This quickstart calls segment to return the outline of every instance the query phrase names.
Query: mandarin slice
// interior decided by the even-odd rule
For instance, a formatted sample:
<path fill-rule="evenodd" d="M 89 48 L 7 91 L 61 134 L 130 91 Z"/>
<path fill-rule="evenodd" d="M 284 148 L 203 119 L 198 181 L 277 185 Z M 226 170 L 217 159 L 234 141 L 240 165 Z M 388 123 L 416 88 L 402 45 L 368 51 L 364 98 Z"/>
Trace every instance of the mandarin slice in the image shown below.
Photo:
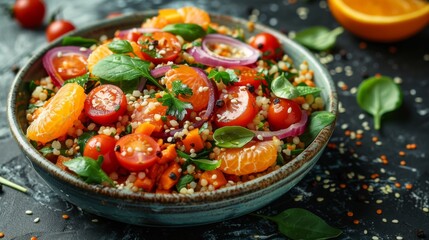
<path fill-rule="evenodd" d="M 178 14 L 182 15 L 184 23 L 192 23 L 197 24 L 201 26 L 206 30 L 211 21 L 209 14 L 205 11 L 201 9 L 192 6 L 188 6 L 178 9 Z"/>
<path fill-rule="evenodd" d="M 68 130 L 78 118 L 84 107 L 84 102 L 86 97 L 83 86 L 82 87 L 76 83 L 69 83 L 60 88 L 60 90 L 52 97 L 47 105 L 41 109 L 41 111 L 37 118 L 31 123 L 27 130 L 27 137 L 31 140 L 37 141 L 44 144 L 66 134 Z"/>
<path fill-rule="evenodd" d="M 189 66 L 181 65 L 166 72 L 164 80 L 167 88 L 170 90 L 172 89 L 172 83 L 177 80 L 179 80 L 188 87 L 191 88 L 193 93 L 192 96 L 185 96 L 179 95 L 179 99 L 185 102 L 188 102 L 192 104 L 193 108 L 192 110 L 196 112 L 206 109 L 209 101 L 209 97 L 208 84 L 205 79 L 200 76 L 196 70 Z"/>
<path fill-rule="evenodd" d="M 228 148 L 221 151 L 217 159 L 221 161 L 221 164 L 219 168 L 223 173 L 237 175 L 239 176 L 256 173 L 264 171 L 274 164 L 276 162 L 278 151 L 277 153 L 278 141 L 273 140 L 271 141 L 266 141 L 258 142 L 254 141 L 247 144 L 242 148 Z"/>

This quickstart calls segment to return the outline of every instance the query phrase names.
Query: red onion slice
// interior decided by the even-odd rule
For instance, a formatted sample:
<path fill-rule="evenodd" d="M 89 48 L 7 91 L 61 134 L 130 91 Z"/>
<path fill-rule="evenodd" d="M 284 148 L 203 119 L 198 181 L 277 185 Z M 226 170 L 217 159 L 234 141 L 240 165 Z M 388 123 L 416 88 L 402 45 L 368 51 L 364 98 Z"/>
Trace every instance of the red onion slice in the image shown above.
<path fill-rule="evenodd" d="M 302 109 L 302 113 L 301 120 L 300 121 L 289 126 L 288 128 L 280 130 L 274 131 L 253 131 L 255 134 L 255 139 L 262 140 L 271 140 L 275 136 L 280 139 L 283 139 L 287 137 L 297 136 L 303 134 L 305 130 L 308 118 L 307 112 L 303 110 Z M 258 136 L 262 136 L 262 139 L 259 139 Z"/>
<path fill-rule="evenodd" d="M 193 56 L 196 62 L 204 64 L 212 67 L 217 66 L 229 67 L 236 66 L 247 65 L 255 63 L 259 57 L 259 51 L 247 44 L 228 36 L 220 34 L 209 34 L 204 37 L 201 47 L 193 47 L 187 51 L 188 53 Z M 239 49 L 243 52 L 244 56 L 239 58 L 231 58 L 220 56 L 211 51 L 209 47 L 210 44 L 224 44 L 234 48 Z"/>
<path fill-rule="evenodd" d="M 166 65 L 164 66 L 158 67 L 150 71 L 150 73 L 154 78 L 158 78 L 164 76 L 167 71 L 171 69 L 171 66 L 170 65 Z"/>
<path fill-rule="evenodd" d="M 51 78 L 52 81 L 56 86 L 60 87 L 63 85 L 64 81 L 59 74 L 55 68 L 53 64 L 53 60 L 57 57 L 63 55 L 72 53 L 74 54 L 78 54 L 84 57 L 85 57 L 86 60 L 92 51 L 89 49 L 84 48 L 75 46 L 63 46 L 61 47 L 56 47 L 52 49 L 49 50 L 43 57 L 42 62 L 43 60 L 43 65 L 46 71 Z"/>
<path fill-rule="evenodd" d="M 202 119 L 196 121 L 191 125 L 195 128 L 199 128 L 206 122 L 210 119 L 214 111 L 217 88 L 215 84 L 210 80 L 208 79 L 206 74 L 203 70 L 199 68 L 193 67 L 193 68 L 204 80 L 209 88 L 209 99 L 207 107 L 203 115 L 199 117 Z M 180 129 L 175 129 L 168 132 L 156 132 L 152 134 L 152 136 L 165 139 L 169 137 L 174 135 L 176 132 L 180 132 L 183 131 L 183 128 L 178 128 Z M 163 66 L 164 70 L 168 67 L 171 68 L 171 66 Z M 168 70 L 167 70 L 163 73 L 165 74 Z"/>

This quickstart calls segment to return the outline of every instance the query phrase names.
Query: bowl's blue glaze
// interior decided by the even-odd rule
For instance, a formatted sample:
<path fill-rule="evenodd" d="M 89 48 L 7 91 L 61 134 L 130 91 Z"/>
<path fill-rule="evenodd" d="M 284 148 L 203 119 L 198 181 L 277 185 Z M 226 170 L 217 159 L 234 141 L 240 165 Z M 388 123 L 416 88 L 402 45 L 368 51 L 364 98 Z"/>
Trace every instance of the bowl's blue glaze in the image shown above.
<path fill-rule="evenodd" d="M 42 57 L 47 50 L 59 44 L 59 40 L 40 49 L 21 70 L 12 84 L 8 100 L 8 119 L 12 133 L 23 151 L 41 177 L 60 195 L 70 202 L 91 213 L 111 219 L 132 224 L 143 225 L 183 226 L 205 224 L 224 220 L 240 216 L 256 210 L 270 203 L 284 194 L 300 181 L 315 164 L 320 157 L 334 129 L 334 123 L 321 131 L 316 139 L 297 157 L 279 169 L 263 176 L 236 186 L 225 188 L 212 192 L 202 192 L 189 195 L 177 194 L 155 194 L 151 193 L 139 194 L 100 187 L 87 184 L 72 175 L 61 170 L 45 158 L 30 144 L 25 135 L 27 124 L 25 112 L 28 100 L 31 94 L 27 88 L 28 82 L 47 75 L 42 66 Z M 322 94 L 328 111 L 337 114 L 337 98 L 333 82 L 328 73 L 320 64 L 310 52 L 305 49 L 275 30 L 256 24 L 255 32 L 265 31 L 274 34 L 282 43 L 288 55 L 293 58 L 296 64 L 306 60 L 313 71 L 316 84 L 322 88 Z M 77 31 L 70 34 L 91 38 L 97 38 L 103 35 L 112 36 L 117 29 L 124 29 L 139 26 L 146 16 L 152 16 L 154 12 L 130 15 L 100 22 Z M 224 25 L 235 26 L 239 25 L 246 29 L 247 21 L 226 16 L 212 15 L 213 21 Z"/>

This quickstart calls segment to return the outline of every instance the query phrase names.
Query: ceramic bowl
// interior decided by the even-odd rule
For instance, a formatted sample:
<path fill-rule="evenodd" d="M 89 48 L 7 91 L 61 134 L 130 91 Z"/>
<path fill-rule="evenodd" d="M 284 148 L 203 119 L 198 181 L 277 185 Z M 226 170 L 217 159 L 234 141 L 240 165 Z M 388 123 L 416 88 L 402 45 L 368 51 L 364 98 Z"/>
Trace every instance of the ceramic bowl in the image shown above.
<path fill-rule="evenodd" d="M 28 83 L 33 80 L 47 75 L 42 66 L 42 57 L 49 49 L 60 44 L 60 39 L 39 50 L 21 70 L 16 77 L 11 87 L 8 99 L 8 119 L 12 133 L 23 152 L 30 161 L 39 175 L 51 186 L 54 191 L 68 201 L 91 213 L 114 220 L 132 224 L 150 226 L 183 226 L 198 225 L 222 221 L 244 215 L 261 208 L 283 195 L 295 185 L 306 175 L 319 159 L 333 132 L 335 123 L 324 128 L 313 142 L 297 157 L 279 169 L 263 176 L 236 186 L 224 188 L 210 192 L 199 192 L 187 195 L 181 194 L 128 193 L 114 189 L 109 189 L 87 184 L 74 176 L 61 170 L 55 165 L 43 157 L 31 144 L 25 135 L 27 126 L 26 113 L 27 104 L 31 94 L 28 89 Z M 323 89 L 321 95 L 325 101 L 327 110 L 337 115 L 337 98 L 334 85 L 328 73 L 311 53 L 279 32 L 265 26 L 256 24 L 254 33 L 265 31 L 275 35 L 281 42 L 288 55 L 293 58 L 296 64 L 306 60 L 314 71 L 315 83 Z M 112 36 L 117 29 L 126 29 L 139 26 L 146 17 L 153 16 L 157 12 L 142 12 L 99 22 L 71 33 L 73 35 L 97 39 L 102 35 Z M 247 21 L 229 16 L 211 15 L 212 21 L 229 26 L 241 26 L 247 30 Z"/>

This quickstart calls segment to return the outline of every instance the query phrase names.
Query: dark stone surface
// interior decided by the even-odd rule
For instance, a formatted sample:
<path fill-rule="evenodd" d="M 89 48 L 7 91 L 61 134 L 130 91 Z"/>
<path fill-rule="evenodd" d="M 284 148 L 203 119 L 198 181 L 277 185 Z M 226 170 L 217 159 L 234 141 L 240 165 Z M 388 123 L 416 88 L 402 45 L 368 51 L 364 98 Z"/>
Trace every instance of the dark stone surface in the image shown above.
<path fill-rule="evenodd" d="M 346 32 L 341 36 L 331 54 L 334 59 L 326 64 L 336 84 L 342 109 L 337 122 L 337 127 L 331 141 L 337 148 L 328 148 L 314 169 L 292 190 L 268 206 L 259 210 L 259 214 L 273 215 L 289 208 L 299 207 L 308 209 L 345 232 L 338 239 L 372 239 L 374 235 L 382 239 L 396 239 L 399 235 L 405 239 L 418 239 L 429 234 L 429 215 L 422 210 L 429 207 L 429 104 L 426 98 L 429 94 L 429 28 L 407 40 L 392 44 L 366 43 L 367 47 L 363 49 L 358 46 L 363 41 Z M 210 225 L 184 228 L 153 228 L 133 226 L 111 221 L 86 213 L 59 198 L 32 169 L 10 134 L 7 124 L 5 104 L 9 87 L 17 67 L 22 66 L 29 55 L 40 46 L 46 44 L 43 28 L 32 30 L 22 29 L 2 12 L 0 16 L 0 100 L 0 175 L 30 189 L 29 194 L 23 194 L 6 187 L 0 193 L 0 231 L 5 234 L 4 239 L 29 239 L 33 236 L 43 239 L 284 239 L 272 222 L 250 215 Z M 195 5 L 211 11 L 245 18 L 256 9 L 260 11 L 259 22 L 271 26 L 284 32 L 290 32 L 316 25 L 323 25 L 329 28 L 338 27 L 337 23 L 330 14 L 325 1 L 301 1 L 296 4 L 290 4 L 286 1 L 259 1 L 255 0 L 239 1 L 131 1 L 60 1 L 46 0 L 50 14 L 61 6 L 65 18 L 72 20 L 78 27 L 103 18 L 110 12 L 131 12 L 155 8 L 174 7 L 186 5 Z M 378 73 L 400 78 L 404 97 L 403 105 L 399 110 L 384 116 L 381 131 L 372 130 L 372 118 L 360 110 L 356 102 L 354 90 L 364 78 Z M 363 130 L 362 139 L 357 140 L 346 135 L 346 130 L 353 132 Z M 405 149 L 408 143 L 417 143 L 417 150 Z M 384 164 L 378 159 L 384 154 L 389 159 L 388 164 Z M 377 137 L 381 144 L 373 143 L 373 137 Z M 70 217 L 67 221 L 61 217 L 65 213 Z M 344 83 L 349 87 L 346 91 L 341 88 Z M 406 184 L 412 184 L 412 189 L 406 190 Z M 302 13 L 308 11 L 307 18 L 303 18 Z M 400 156 L 398 151 L 404 151 L 406 156 Z M 27 215 L 25 210 L 31 210 L 33 214 Z M 383 214 L 377 214 L 376 209 L 381 209 Z M 34 218 L 40 218 L 40 222 L 34 223 Z M 348 216 L 346 212 L 353 212 L 353 216 Z M 330 58 L 322 57 L 321 62 Z M 362 142 L 361 146 L 356 145 L 358 141 Z M 394 183 L 401 183 L 399 188 Z M 403 167 L 401 161 L 407 162 Z"/>

